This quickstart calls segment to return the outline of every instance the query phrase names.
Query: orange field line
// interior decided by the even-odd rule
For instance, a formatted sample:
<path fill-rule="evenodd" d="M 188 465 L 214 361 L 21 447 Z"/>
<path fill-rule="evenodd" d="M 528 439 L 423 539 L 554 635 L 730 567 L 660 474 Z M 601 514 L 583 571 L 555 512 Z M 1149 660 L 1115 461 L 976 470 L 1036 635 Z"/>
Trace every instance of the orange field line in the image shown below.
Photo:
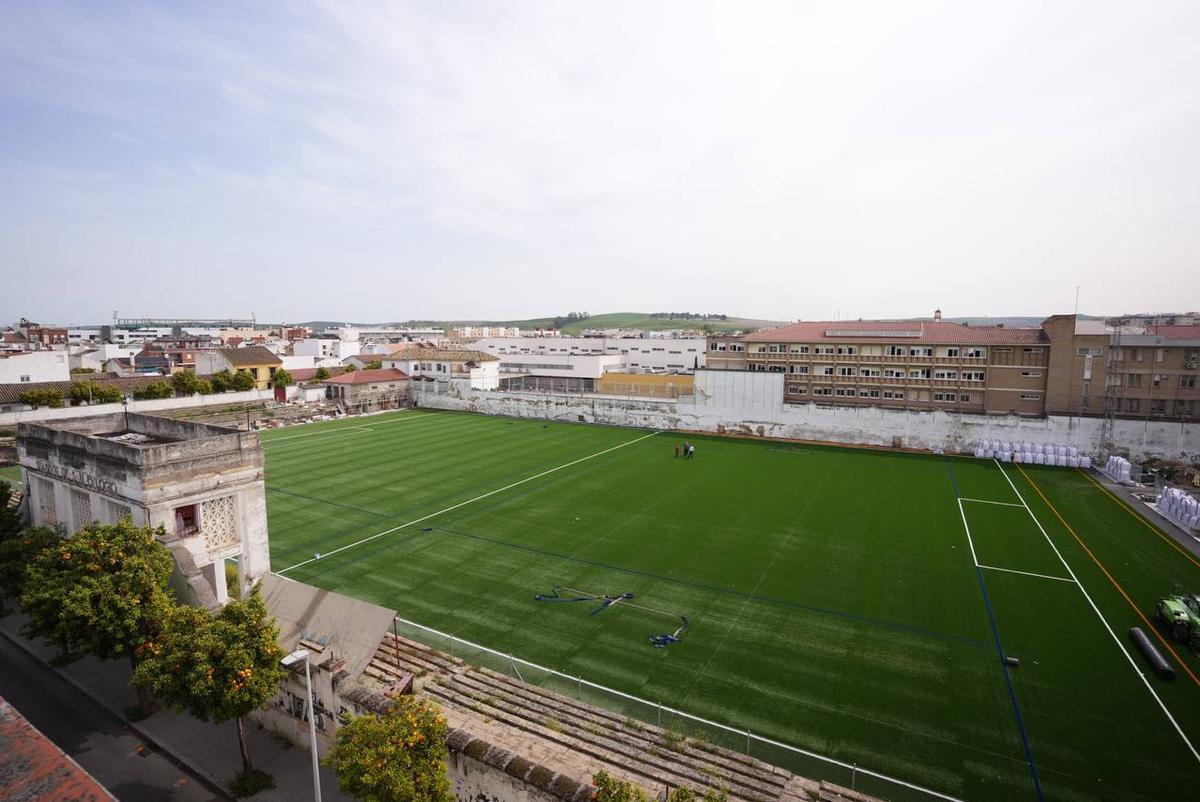
<path fill-rule="evenodd" d="M 1121 499 L 1081 469 L 1077 469 L 1091 482 L 1101 490 L 1141 524 L 1164 540 L 1190 560 L 1195 566 L 1200 567 L 1200 562 L 1193 554 L 1140 515 Z"/>
<path fill-rule="evenodd" d="M 1183 660 L 1172 646 L 1133 601 L 1120 584 L 1068 523 L 1057 509 L 1042 492 L 1040 488 L 1023 470 L 1018 463 L 1016 468 L 1051 510 L 1062 524 L 1100 569 L 1136 613 L 1146 626 L 1172 655 L 1180 666 L 1198 687 L 1200 687 L 1200 679 Z"/>

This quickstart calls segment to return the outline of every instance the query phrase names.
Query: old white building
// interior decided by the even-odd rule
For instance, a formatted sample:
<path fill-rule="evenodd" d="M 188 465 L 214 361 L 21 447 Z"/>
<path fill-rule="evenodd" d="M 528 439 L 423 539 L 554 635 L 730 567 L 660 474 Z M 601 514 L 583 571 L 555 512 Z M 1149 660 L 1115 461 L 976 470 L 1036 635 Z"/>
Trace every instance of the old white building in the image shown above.
<path fill-rule="evenodd" d="M 33 525 L 60 525 L 72 533 L 93 522 L 114 523 L 129 517 L 134 524 L 163 528 L 162 542 L 170 549 L 177 565 L 171 582 L 180 598 L 190 604 L 212 608 L 228 600 L 224 560 L 237 557 L 242 591 L 270 571 L 264 481 L 264 459 L 258 433 L 133 413 L 114 413 L 45 423 L 20 423 L 18 430 L 18 457 L 30 492 L 29 509 Z"/>
<path fill-rule="evenodd" d="M 628 337 L 616 338 L 594 337 L 487 337 L 475 341 L 474 348 L 499 356 L 522 354 L 551 356 L 592 355 L 623 356 L 623 371 L 641 373 L 686 373 L 705 366 L 706 338 L 658 338 Z"/>
<path fill-rule="evenodd" d="M 10 353 L 0 353 L 0 384 L 14 384 L 65 381 L 70 381 L 69 362 L 68 354 L 61 349 Z"/>

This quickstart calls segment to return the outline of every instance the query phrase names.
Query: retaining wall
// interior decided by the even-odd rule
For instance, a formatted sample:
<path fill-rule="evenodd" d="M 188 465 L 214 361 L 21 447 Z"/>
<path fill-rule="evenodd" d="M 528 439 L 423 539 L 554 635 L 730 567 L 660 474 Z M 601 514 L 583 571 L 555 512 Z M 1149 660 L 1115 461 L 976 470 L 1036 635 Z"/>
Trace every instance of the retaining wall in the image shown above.
<path fill-rule="evenodd" d="M 938 411 L 910 411 L 865 407 L 783 403 L 783 374 L 697 370 L 695 395 L 677 401 L 471 390 L 466 383 L 414 383 L 415 399 L 420 406 L 506 416 L 604 424 L 663 430 L 696 431 L 864 445 L 970 452 L 981 439 L 1044 442 L 1071 445 L 1095 459 L 1108 456 L 1101 453 L 1102 419 L 1061 416 L 1034 417 L 973 415 Z M 1113 430 L 1117 450 L 1136 460 L 1159 457 L 1200 463 L 1200 424 L 1160 421 L 1117 419 Z"/>
<path fill-rule="evenodd" d="M 246 391 L 161 399 L 129 400 L 127 411 L 145 413 L 174 409 L 232 405 L 238 403 L 268 401 L 275 399 L 273 390 L 250 390 Z M 42 422 L 123 412 L 126 405 L 119 403 L 86 405 L 58 408 L 40 407 L 36 409 L 4 413 L 0 413 L 0 426 L 12 426 L 24 422 Z"/>

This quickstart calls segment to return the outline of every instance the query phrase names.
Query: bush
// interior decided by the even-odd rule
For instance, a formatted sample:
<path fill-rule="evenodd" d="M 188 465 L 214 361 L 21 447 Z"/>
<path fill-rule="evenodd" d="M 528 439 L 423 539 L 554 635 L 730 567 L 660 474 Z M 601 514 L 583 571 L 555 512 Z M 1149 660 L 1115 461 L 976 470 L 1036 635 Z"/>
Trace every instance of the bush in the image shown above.
<path fill-rule="evenodd" d="M 276 787 L 272 775 L 258 769 L 253 769 L 247 772 L 237 772 L 229 783 L 231 790 L 235 797 L 248 797 L 268 789 Z"/>
<path fill-rule="evenodd" d="M 324 380 L 330 378 L 330 373 L 328 369 L 324 367 L 321 367 L 316 370 L 315 377 L 318 380 Z"/>
<path fill-rule="evenodd" d="M 70 374 L 90 374 L 95 372 L 95 368 L 79 367 L 75 368 L 70 368 Z"/>
<path fill-rule="evenodd" d="M 233 376 L 228 369 L 217 372 L 211 376 L 211 386 L 214 392 L 219 393 L 223 393 L 230 390 L 233 382 Z"/>
<path fill-rule="evenodd" d="M 124 398 L 124 394 L 118 386 L 111 384 L 101 384 L 96 382 L 85 381 L 72 383 L 70 394 L 72 404 L 77 405 L 87 403 L 91 404 L 106 403 L 120 403 Z"/>
<path fill-rule="evenodd" d="M 365 363 L 364 369 L 368 370 L 381 369 L 383 365 L 381 360 L 373 360 Z"/>
<path fill-rule="evenodd" d="M 27 391 L 23 393 L 19 396 L 21 402 L 34 408 L 45 406 L 53 408 L 61 408 L 64 404 L 63 393 L 61 389 L 55 388 L 40 388 Z"/>
<path fill-rule="evenodd" d="M 134 391 L 134 398 L 139 400 L 160 399 L 169 398 L 174 396 L 174 389 L 167 381 L 162 380 L 152 382 L 139 390 Z"/>
<path fill-rule="evenodd" d="M 293 378 L 290 372 L 281 368 L 276 370 L 272 377 L 272 381 L 276 387 L 285 387 L 293 383 Z"/>
<path fill-rule="evenodd" d="M 255 388 L 255 381 L 252 375 L 248 371 L 240 370 L 234 374 L 230 383 L 230 389 L 237 391 L 247 391 Z"/>
<path fill-rule="evenodd" d="M 193 371 L 185 370 L 175 373 L 171 378 L 171 383 L 174 390 L 183 395 L 206 394 L 212 392 L 212 384 L 207 380 L 199 378 Z"/>

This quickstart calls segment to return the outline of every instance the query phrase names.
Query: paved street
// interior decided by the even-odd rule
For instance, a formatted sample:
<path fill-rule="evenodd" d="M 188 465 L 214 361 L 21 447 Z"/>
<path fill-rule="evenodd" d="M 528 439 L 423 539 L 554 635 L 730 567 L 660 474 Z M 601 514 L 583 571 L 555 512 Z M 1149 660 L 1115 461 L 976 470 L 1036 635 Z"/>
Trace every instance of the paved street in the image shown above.
<path fill-rule="evenodd" d="M 146 746 L 143 741 L 96 703 L 60 678 L 57 673 L 4 638 L 0 638 L 0 694 L 34 725 L 123 802 L 204 802 L 223 799 L 161 754 Z"/>

